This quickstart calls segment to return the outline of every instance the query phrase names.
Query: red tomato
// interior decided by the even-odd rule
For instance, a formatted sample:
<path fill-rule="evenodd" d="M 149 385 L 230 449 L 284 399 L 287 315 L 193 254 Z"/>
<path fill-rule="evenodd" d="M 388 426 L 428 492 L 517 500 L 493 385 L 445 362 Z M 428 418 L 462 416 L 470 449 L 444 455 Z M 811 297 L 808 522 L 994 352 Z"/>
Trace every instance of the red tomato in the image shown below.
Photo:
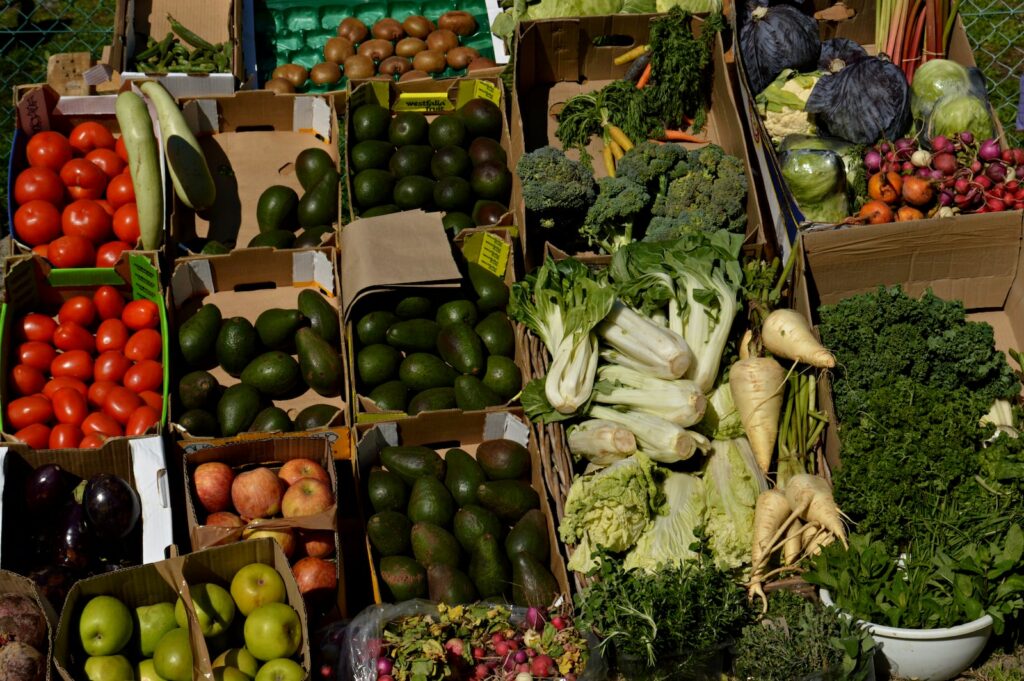
<path fill-rule="evenodd" d="M 69 143 L 75 150 L 84 155 L 97 148 L 114 149 L 115 141 L 111 132 L 97 121 L 87 121 L 76 126 L 69 136 Z"/>
<path fill-rule="evenodd" d="M 128 436 L 142 435 L 152 426 L 158 423 L 160 418 L 159 413 L 151 407 L 143 405 L 133 411 L 127 423 L 125 433 Z"/>
<path fill-rule="evenodd" d="M 147 328 L 158 328 L 160 323 L 158 306 L 150 300 L 141 299 L 127 303 L 122 313 L 122 319 L 129 329 L 136 330 Z"/>
<path fill-rule="evenodd" d="M 159 331 L 152 329 L 143 329 L 134 333 L 128 340 L 125 346 L 124 352 L 125 356 L 134 361 L 151 360 L 156 360 L 160 358 L 162 353 L 162 337 Z"/>
<path fill-rule="evenodd" d="M 81 325 L 74 322 L 69 322 L 62 324 L 55 330 L 53 344 L 61 351 L 79 350 L 85 351 L 92 355 L 96 350 L 96 346 L 95 339 L 91 333 Z"/>
<path fill-rule="evenodd" d="M 101 207 L 107 215 L 113 218 L 114 213 L 114 209 L 106 199 L 99 199 L 94 202 Z"/>
<path fill-rule="evenodd" d="M 89 386 L 87 394 L 88 402 L 93 406 L 97 408 L 102 408 L 106 401 L 109 392 L 118 385 L 112 382 L 106 381 L 98 381 Z"/>
<path fill-rule="evenodd" d="M 149 390 L 156 391 L 162 387 L 163 377 L 163 369 L 161 363 L 151 360 L 142 360 L 130 368 L 124 376 L 124 385 L 136 393 Z"/>
<path fill-rule="evenodd" d="M 54 204 L 47 201 L 34 200 L 21 205 L 16 211 L 14 217 L 14 227 L 16 237 L 30 246 L 36 246 L 48 243 L 60 236 L 61 231 L 60 227 L 61 221 L 60 212 Z"/>
<path fill-rule="evenodd" d="M 65 423 L 60 423 L 52 429 L 49 436 L 48 445 L 49 449 L 69 449 L 78 448 L 83 436 L 82 432 L 77 424 Z"/>
<path fill-rule="evenodd" d="M 99 326 L 96 333 L 96 348 L 98 352 L 115 351 L 120 351 L 124 349 L 129 339 L 129 333 L 127 328 L 120 319 L 105 319 Z"/>
<path fill-rule="evenodd" d="M 52 131 L 43 131 L 35 134 L 27 143 L 26 154 L 30 167 L 46 167 L 58 173 L 66 163 L 72 159 L 72 148 L 67 139 L 62 134 Z"/>
<path fill-rule="evenodd" d="M 127 424 L 132 412 L 143 404 L 136 393 L 125 387 L 117 386 L 109 391 L 103 406 L 103 413 L 108 416 L 116 420 L 119 424 L 123 425 Z"/>
<path fill-rule="evenodd" d="M 112 233 L 112 218 L 97 202 L 92 200 L 83 199 L 74 201 L 65 208 L 62 214 L 62 231 L 67 236 L 81 236 L 98 245 L 109 239 Z"/>
<path fill-rule="evenodd" d="M 143 391 L 138 394 L 144 404 L 152 408 L 158 412 L 162 412 L 163 406 L 163 399 L 161 395 L 153 391 Z"/>
<path fill-rule="evenodd" d="M 49 249 L 48 244 L 43 244 L 32 247 L 31 252 L 45 259 L 50 258 L 48 253 Z"/>
<path fill-rule="evenodd" d="M 57 356 L 56 350 L 50 344 L 38 341 L 29 341 L 19 345 L 18 350 L 18 356 L 20 363 L 25 364 L 37 369 L 42 372 L 47 372 L 50 368 L 51 364 Z"/>
<path fill-rule="evenodd" d="M 102 268 L 111 268 L 115 267 L 123 252 L 131 250 L 131 246 L 123 241 L 111 241 L 104 244 L 97 249 L 95 266 Z"/>
<path fill-rule="evenodd" d="M 112 149 L 102 148 L 96 149 L 86 154 L 85 158 L 96 165 L 110 178 L 117 176 L 125 170 L 126 164 Z"/>
<path fill-rule="evenodd" d="M 95 262 L 95 246 L 90 240 L 79 236 L 62 236 L 52 241 L 48 248 L 48 258 L 55 267 L 64 268 L 91 267 Z"/>
<path fill-rule="evenodd" d="M 101 320 L 116 319 L 120 320 L 121 315 L 125 305 L 125 299 L 118 290 L 112 286 L 105 285 L 98 288 L 93 295 L 93 301 Z"/>
<path fill-rule="evenodd" d="M 134 203 L 136 199 L 134 190 L 130 175 L 127 173 L 123 173 L 112 178 L 107 186 L 106 195 L 107 199 L 115 210 L 120 207 L 129 203 Z"/>
<path fill-rule="evenodd" d="M 70 298 L 65 301 L 61 307 L 57 315 L 58 321 L 62 324 L 69 322 L 74 322 L 84 327 L 91 327 L 96 318 L 97 309 L 92 299 L 83 295 L 78 295 Z"/>
<path fill-rule="evenodd" d="M 115 144 L 115 151 L 122 160 L 127 164 L 129 161 L 128 153 L 125 145 L 123 137 L 117 137 Z"/>
<path fill-rule="evenodd" d="M 113 229 L 114 233 L 119 240 L 132 244 L 137 244 L 140 235 L 137 208 L 135 203 L 131 202 L 120 206 L 116 211 L 113 218 Z"/>
<path fill-rule="evenodd" d="M 33 367 L 22 364 L 17 364 L 11 371 L 10 383 L 13 390 L 17 395 L 21 396 L 32 395 L 43 391 L 46 384 L 46 380 L 41 371 Z"/>
<path fill-rule="evenodd" d="M 66 376 L 54 378 L 47 382 L 42 391 L 43 395 L 52 400 L 53 393 L 63 388 L 71 388 L 80 392 L 83 396 L 87 395 L 88 390 L 86 385 L 82 380 Z"/>
<path fill-rule="evenodd" d="M 69 160 L 60 170 L 60 178 L 64 183 L 73 199 L 98 199 L 103 197 L 108 181 L 106 174 L 96 165 L 90 161 L 80 158 Z"/>
<path fill-rule="evenodd" d="M 96 381 L 108 381 L 116 383 L 120 383 L 124 378 L 127 371 L 132 368 L 132 362 L 121 353 L 117 351 L 108 351 L 101 354 L 97 359 L 94 366 L 94 376 Z"/>
<path fill-rule="evenodd" d="M 21 172 L 16 179 L 14 191 L 14 197 L 17 204 L 21 205 L 33 200 L 40 200 L 49 202 L 59 207 L 63 204 L 64 194 L 64 186 L 59 176 L 55 171 L 48 168 L 35 168 L 29 167 Z"/>
<path fill-rule="evenodd" d="M 84 446 L 84 440 L 91 434 L 103 435 L 109 437 L 121 436 L 123 433 L 121 426 L 116 420 L 106 414 L 98 412 L 94 412 L 89 414 L 81 424 L 82 431 L 85 435 L 82 446 Z"/>
<path fill-rule="evenodd" d="M 79 443 L 78 447 L 82 449 L 97 449 L 102 447 L 108 438 L 102 434 L 96 433 L 91 433 L 84 436 Z"/>
<path fill-rule="evenodd" d="M 19 339 L 44 342 L 48 343 L 52 341 L 53 334 L 57 327 L 57 322 L 50 317 L 39 313 L 28 313 L 21 319 L 18 337 Z"/>
<path fill-rule="evenodd" d="M 44 395 L 39 394 L 20 398 L 10 401 L 7 407 L 7 415 L 10 426 L 18 430 L 37 423 L 48 423 L 53 417 L 53 411 L 50 401 Z"/>
<path fill-rule="evenodd" d="M 45 449 L 48 447 L 51 430 L 48 426 L 41 424 L 33 424 L 16 432 L 13 437 L 18 440 L 24 443 L 33 449 Z"/>
<path fill-rule="evenodd" d="M 90 381 L 93 376 L 93 361 L 89 353 L 82 350 L 71 350 L 55 357 L 51 365 L 51 373 L 53 377 L 68 376 L 84 381 Z"/>
<path fill-rule="evenodd" d="M 59 423 L 80 424 L 85 418 L 89 411 L 86 399 L 79 391 L 69 387 L 58 390 L 53 394 L 52 405 L 55 418 Z"/>

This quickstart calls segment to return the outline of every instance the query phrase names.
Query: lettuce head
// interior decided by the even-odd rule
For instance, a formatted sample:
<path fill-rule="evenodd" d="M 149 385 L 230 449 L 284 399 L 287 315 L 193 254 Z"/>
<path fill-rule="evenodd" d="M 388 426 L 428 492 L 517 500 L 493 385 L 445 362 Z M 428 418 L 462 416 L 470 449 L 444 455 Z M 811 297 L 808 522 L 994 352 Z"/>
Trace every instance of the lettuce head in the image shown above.
<path fill-rule="evenodd" d="M 622 566 L 627 570 L 640 569 L 653 573 L 663 566 L 678 566 L 696 558 L 697 554 L 690 548 L 697 541 L 696 529 L 705 524 L 705 499 L 703 483 L 699 477 L 682 473 L 669 472 L 662 486 L 667 504 L 666 514 L 657 517 L 647 531 L 641 536 L 636 545 L 626 556 Z"/>
<path fill-rule="evenodd" d="M 750 563 L 756 500 L 761 492 L 768 489 L 767 480 L 758 465 L 746 438 L 714 441 L 704 469 L 704 489 L 707 508 L 707 533 L 710 547 L 716 566 L 724 570 L 738 569 Z"/>

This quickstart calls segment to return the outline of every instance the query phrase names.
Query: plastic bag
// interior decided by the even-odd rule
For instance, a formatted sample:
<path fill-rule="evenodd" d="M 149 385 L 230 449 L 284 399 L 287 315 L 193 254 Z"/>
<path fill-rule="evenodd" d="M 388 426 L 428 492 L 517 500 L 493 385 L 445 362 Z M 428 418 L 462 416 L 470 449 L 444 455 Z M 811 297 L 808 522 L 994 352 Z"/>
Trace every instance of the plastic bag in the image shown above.
<path fill-rule="evenodd" d="M 926 123 L 925 134 L 928 139 L 941 135 L 951 138 L 961 132 L 971 132 L 978 141 L 995 137 L 990 106 L 986 99 L 972 94 L 952 94 L 944 96 L 937 101 L 931 111 Z"/>
<path fill-rule="evenodd" d="M 797 149 L 808 149 L 833 151 L 840 156 L 843 161 L 846 177 L 846 185 L 851 189 L 860 183 L 865 170 L 861 155 L 859 146 L 838 138 L 830 137 L 822 137 L 798 134 L 793 134 L 783 139 L 779 148 L 780 153 Z"/>
<path fill-rule="evenodd" d="M 835 151 L 808 149 L 795 149 L 781 154 L 782 174 L 800 209 L 806 220 L 813 222 L 837 223 L 849 216 L 850 207 L 848 195 L 845 167 L 842 159 Z"/>

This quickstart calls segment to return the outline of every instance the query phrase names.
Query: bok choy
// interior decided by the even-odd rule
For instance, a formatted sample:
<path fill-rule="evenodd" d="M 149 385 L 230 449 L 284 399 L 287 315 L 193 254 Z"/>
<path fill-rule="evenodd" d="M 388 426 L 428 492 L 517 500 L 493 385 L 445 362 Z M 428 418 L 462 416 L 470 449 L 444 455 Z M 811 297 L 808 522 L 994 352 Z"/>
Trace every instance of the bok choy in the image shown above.
<path fill-rule="evenodd" d="M 625 366 L 610 364 L 598 368 L 598 382 L 595 386 L 594 399 L 597 403 L 626 406 L 661 417 L 679 426 L 688 427 L 697 424 L 704 416 L 707 400 L 699 387 L 694 382 L 685 380 L 667 380 L 651 377 Z"/>

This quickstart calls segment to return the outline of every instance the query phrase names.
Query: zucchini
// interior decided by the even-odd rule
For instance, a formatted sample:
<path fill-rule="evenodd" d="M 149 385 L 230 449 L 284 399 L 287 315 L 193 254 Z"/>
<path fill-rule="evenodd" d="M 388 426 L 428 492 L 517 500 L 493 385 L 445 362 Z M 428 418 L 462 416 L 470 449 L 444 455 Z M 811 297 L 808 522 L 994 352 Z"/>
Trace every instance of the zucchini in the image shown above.
<path fill-rule="evenodd" d="M 212 206 L 216 197 L 216 190 L 213 179 L 199 144 L 184 118 L 177 104 L 167 91 L 157 81 L 146 81 L 141 86 L 141 90 L 154 104 L 158 117 L 167 163 L 176 194 L 185 205 L 197 211 L 202 211 Z"/>
<path fill-rule="evenodd" d="M 130 176 L 135 190 L 139 228 L 143 249 L 156 250 L 160 248 L 163 238 L 164 218 L 163 189 L 157 144 L 152 127 L 152 122 L 146 105 L 140 96 L 128 90 L 118 95 L 115 107 L 116 116 L 128 155 Z"/>

